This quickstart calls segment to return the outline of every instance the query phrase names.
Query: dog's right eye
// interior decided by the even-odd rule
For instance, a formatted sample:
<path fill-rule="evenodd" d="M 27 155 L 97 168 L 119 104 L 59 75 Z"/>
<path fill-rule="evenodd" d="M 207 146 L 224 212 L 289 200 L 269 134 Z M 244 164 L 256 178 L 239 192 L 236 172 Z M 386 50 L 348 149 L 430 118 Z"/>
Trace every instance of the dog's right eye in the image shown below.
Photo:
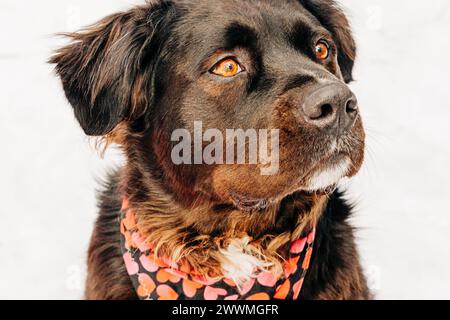
<path fill-rule="evenodd" d="M 224 77 L 232 77 L 242 72 L 244 70 L 241 66 L 235 59 L 231 58 L 225 58 L 216 64 L 210 71 L 211 73 Z"/>
<path fill-rule="evenodd" d="M 329 56 L 330 51 L 329 46 L 329 45 L 325 40 L 321 40 L 316 44 L 315 49 L 315 54 L 317 59 L 320 60 L 326 60 Z"/>

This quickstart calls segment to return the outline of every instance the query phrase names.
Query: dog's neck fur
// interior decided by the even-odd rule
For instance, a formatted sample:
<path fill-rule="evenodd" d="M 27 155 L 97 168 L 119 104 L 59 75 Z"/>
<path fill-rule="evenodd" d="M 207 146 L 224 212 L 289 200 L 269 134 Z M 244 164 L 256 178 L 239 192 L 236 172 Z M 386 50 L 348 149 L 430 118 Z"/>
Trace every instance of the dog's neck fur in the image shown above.
<path fill-rule="evenodd" d="M 154 244 L 157 256 L 167 256 L 176 263 L 181 261 L 186 262 L 197 272 L 209 278 L 227 277 L 241 282 L 255 275 L 255 270 L 270 271 L 280 278 L 283 272 L 283 264 L 290 243 L 311 231 L 326 206 L 327 196 L 300 194 L 291 195 L 280 203 L 269 207 L 263 211 L 251 213 L 243 212 L 231 207 L 216 207 L 211 202 L 201 201 L 188 207 L 180 204 L 163 186 L 163 182 L 146 172 L 140 171 L 138 167 L 124 169 L 122 176 L 122 194 L 129 199 L 130 205 L 135 211 L 139 229 L 145 236 L 148 242 Z M 140 194 L 134 194 L 135 190 L 141 190 Z"/>

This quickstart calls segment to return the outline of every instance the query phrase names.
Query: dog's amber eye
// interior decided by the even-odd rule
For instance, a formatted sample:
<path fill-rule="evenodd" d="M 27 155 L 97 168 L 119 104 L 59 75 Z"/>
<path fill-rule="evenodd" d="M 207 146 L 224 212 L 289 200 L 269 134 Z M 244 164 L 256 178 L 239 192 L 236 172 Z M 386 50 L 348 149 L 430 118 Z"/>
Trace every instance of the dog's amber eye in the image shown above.
<path fill-rule="evenodd" d="M 238 74 L 243 71 L 242 68 L 239 63 L 235 60 L 231 58 L 227 58 L 223 60 L 222 60 L 211 69 L 211 72 L 217 75 L 224 77 L 232 77 Z"/>
<path fill-rule="evenodd" d="M 329 56 L 329 50 L 330 52 L 329 45 L 323 40 L 322 40 L 318 42 L 315 47 L 315 54 L 317 59 L 320 60 L 326 60 Z"/>

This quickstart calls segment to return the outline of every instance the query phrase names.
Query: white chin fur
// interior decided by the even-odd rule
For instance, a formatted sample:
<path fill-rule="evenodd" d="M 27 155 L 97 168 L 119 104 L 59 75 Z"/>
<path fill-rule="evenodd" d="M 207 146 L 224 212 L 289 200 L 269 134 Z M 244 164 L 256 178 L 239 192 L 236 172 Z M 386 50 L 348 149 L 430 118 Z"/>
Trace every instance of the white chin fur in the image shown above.
<path fill-rule="evenodd" d="M 347 158 L 336 164 L 334 164 L 323 170 L 314 174 L 314 175 L 309 181 L 308 188 L 307 186 L 308 191 L 316 191 L 323 190 L 338 183 L 342 178 L 346 176 L 350 168 L 351 164 L 351 160 Z"/>

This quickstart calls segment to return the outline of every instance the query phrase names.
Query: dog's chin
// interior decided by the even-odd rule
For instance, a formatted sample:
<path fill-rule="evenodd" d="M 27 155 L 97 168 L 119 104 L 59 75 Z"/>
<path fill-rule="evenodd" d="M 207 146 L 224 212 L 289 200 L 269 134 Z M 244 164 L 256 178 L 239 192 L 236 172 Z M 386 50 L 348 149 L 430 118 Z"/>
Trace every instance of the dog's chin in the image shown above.
<path fill-rule="evenodd" d="M 335 154 L 321 161 L 304 176 L 304 177 L 292 180 L 289 188 L 278 194 L 274 194 L 267 198 L 252 196 L 251 193 L 244 194 L 236 192 L 230 191 L 229 195 L 235 208 L 241 211 L 248 212 L 259 212 L 263 211 L 272 205 L 279 203 L 284 199 L 290 195 L 300 193 L 320 195 L 329 195 L 335 191 L 340 181 L 347 177 L 350 177 L 353 166 L 351 159 L 347 155 L 341 154 Z"/>
<path fill-rule="evenodd" d="M 312 193 L 319 193 L 328 194 L 333 192 L 336 188 L 339 182 L 345 177 L 347 177 L 351 169 L 352 164 L 350 159 L 347 157 L 338 157 L 318 170 L 315 171 L 307 180 L 306 188 L 303 190 Z"/>

